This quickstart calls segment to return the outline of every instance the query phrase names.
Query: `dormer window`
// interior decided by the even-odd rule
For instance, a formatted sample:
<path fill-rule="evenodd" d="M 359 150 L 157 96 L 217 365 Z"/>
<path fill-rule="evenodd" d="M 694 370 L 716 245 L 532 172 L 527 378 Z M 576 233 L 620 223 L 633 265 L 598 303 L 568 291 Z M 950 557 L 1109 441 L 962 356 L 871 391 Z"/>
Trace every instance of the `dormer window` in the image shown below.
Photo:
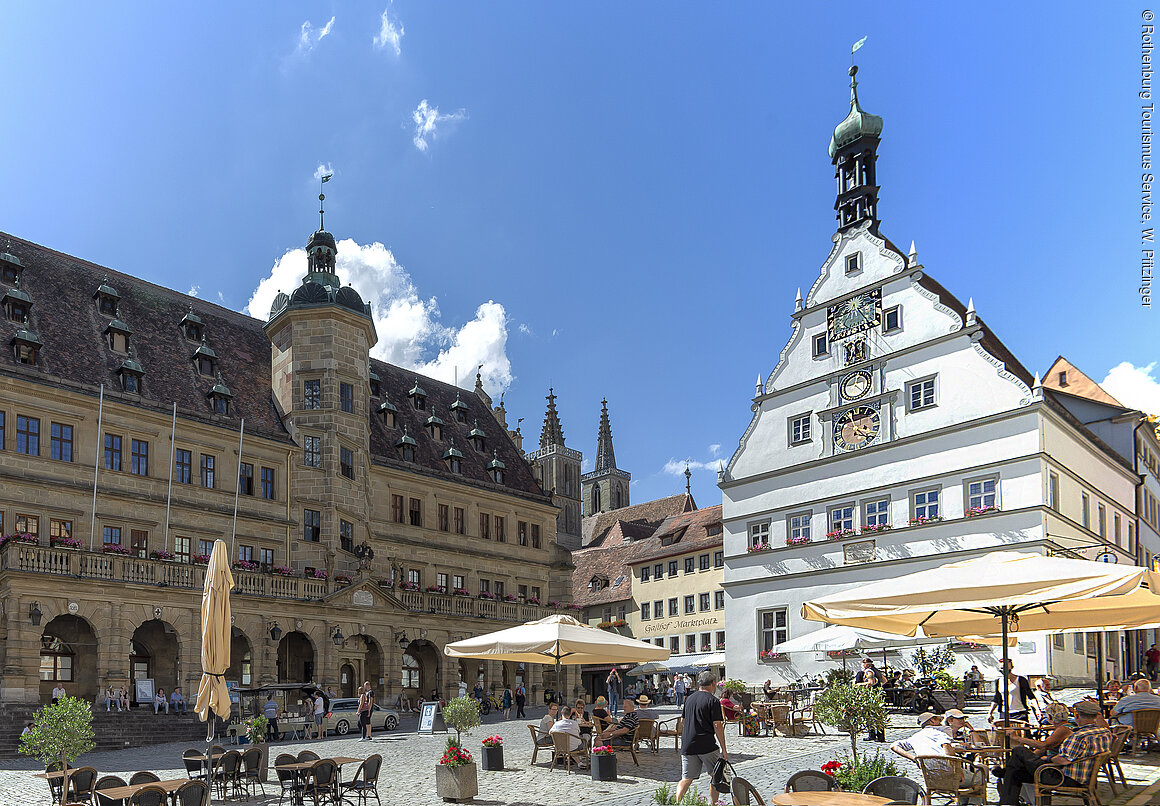
<path fill-rule="evenodd" d="M 192 356 L 195 366 L 199 374 L 205 377 L 215 377 L 217 366 L 217 358 L 216 354 L 206 343 L 205 337 L 203 332 L 200 345 Z"/>
<path fill-rule="evenodd" d="M 432 407 L 431 414 L 426 420 L 425 427 L 432 439 L 441 441 L 444 427 L 444 421 L 435 414 L 434 406 Z"/>
<path fill-rule="evenodd" d="M 369 382 L 370 392 L 372 397 L 381 397 L 383 393 L 381 379 L 379 375 L 372 369 L 369 372 Z"/>
<path fill-rule="evenodd" d="M 506 468 L 505 464 L 498 458 L 497 451 L 493 451 L 493 460 L 487 464 L 487 472 L 492 481 L 498 484 L 502 484 L 504 480 L 504 475 Z"/>
<path fill-rule="evenodd" d="M 116 290 L 109 285 L 107 276 L 98 288 L 94 296 L 97 303 L 99 313 L 106 316 L 115 317 L 118 315 L 118 308 L 120 297 Z"/>
<path fill-rule="evenodd" d="M 181 328 L 185 339 L 191 342 L 197 343 L 203 340 L 205 335 L 203 322 L 193 311 L 193 307 L 191 303 L 188 311 L 179 324 Z"/>
<path fill-rule="evenodd" d="M 144 371 L 141 365 L 130 357 L 123 362 L 119 370 L 119 374 L 123 390 L 129 393 L 138 394 L 142 393 Z"/>
<path fill-rule="evenodd" d="M 463 456 L 461 452 L 455 447 L 453 438 L 450 447 L 443 453 L 443 458 L 447 463 L 448 469 L 453 473 L 460 474 L 462 471 L 462 460 Z"/>
<path fill-rule="evenodd" d="M 379 406 L 378 411 L 382 414 L 386 427 L 391 428 L 395 428 L 397 423 L 397 408 L 388 400 L 384 400 Z"/>
<path fill-rule="evenodd" d="M 11 343 L 14 351 L 14 356 L 17 363 L 28 365 L 35 365 L 42 343 L 38 336 L 27 328 L 27 322 L 25 326 L 18 330 Z"/>
<path fill-rule="evenodd" d="M 105 333 L 108 345 L 111 351 L 127 354 L 129 352 L 130 340 L 132 331 L 125 323 L 118 319 L 113 319 L 107 327 Z"/>
<path fill-rule="evenodd" d="M 207 396 L 212 410 L 214 414 L 225 416 L 231 414 L 232 408 L 232 392 L 225 384 L 219 370 L 216 375 L 216 382 Z"/>
<path fill-rule="evenodd" d="M 399 456 L 403 461 L 410 462 L 415 462 L 417 444 L 414 438 L 410 437 L 406 426 L 404 426 L 404 434 L 396 443 L 396 447 Z"/>
<path fill-rule="evenodd" d="M 1068 385 L 1067 376 L 1067 371 L 1060 371 L 1058 374 L 1058 382 L 1059 386 L 1063 387 Z"/>
<path fill-rule="evenodd" d="M 449 407 L 457 423 L 467 424 L 467 416 L 469 409 L 468 405 L 461 400 L 458 391 L 455 402 Z"/>
<path fill-rule="evenodd" d="M 486 434 L 478 425 L 478 420 L 475 420 L 474 427 L 468 434 L 468 439 L 472 444 L 473 448 L 478 452 L 483 453 L 486 451 Z"/>
<path fill-rule="evenodd" d="M 599 591 L 603 589 L 607 589 L 609 586 L 609 581 L 607 577 L 595 576 L 589 582 L 589 588 L 594 591 Z"/>
<path fill-rule="evenodd" d="M 415 410 L 425 410 L 426 406 L 426 392 L 421 388 L 416 379 L 412 389 L 407 393 Z"/>
<path fill-rule="evenodd" d="M 0 281 L 9 284 L 17 284 L 24 268 L 21 260 L 17 257 L 7 252 L 2 252 L 0 255 Z"/>
<path fill-rule="evenodd" d="M 30 296 L 19 287 L 19 276 L 15 281 L 15 287 L 4 294 L 3 303 L 6 318 L 10 321 L 23 323 L 27 320 L 32 305 Z"/>

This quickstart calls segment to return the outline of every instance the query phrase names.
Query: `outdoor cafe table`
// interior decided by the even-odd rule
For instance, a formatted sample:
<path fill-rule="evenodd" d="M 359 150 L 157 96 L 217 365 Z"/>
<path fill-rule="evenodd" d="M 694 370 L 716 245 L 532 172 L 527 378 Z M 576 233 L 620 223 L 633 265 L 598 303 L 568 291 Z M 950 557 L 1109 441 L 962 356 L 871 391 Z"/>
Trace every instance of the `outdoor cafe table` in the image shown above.
<path fill-rule="evenodd" d="M 101 790 L 100 793 L 104 798 L 114 800 L 127 800 L 143 788 L 148 787 L 160 787 L 171 795 L 184 784 L 189 783 L 189 778 L 180 778 L 153 782 L 149 782 L 133 785 L 129 785 Z"/>
<path fill-rule="evenodd" d="M 780 806 L 879 806 L 892 802 L 888 798 L 852 792 L 828 791 L 801 791 L 775 794 L 770 798 L 771 802 Z"/>
<path fill-rule="evenodd" d="M 309 760 L 302 762 L 287 763 L 273 766 L 275 770 L 287 771 L 293 771 L 300 782 L 302 774 L 309 770 L 319 760 Z M 338 756 L 321 760 L 328 760 L 334 762 L 338 768 L 337 780 L 341 784 L 341 769 L 344 764 L 360 763 L 365 759 Z M 293 799 L 294 803 L 303 803 L 300 789 L 295 794 Z"/>

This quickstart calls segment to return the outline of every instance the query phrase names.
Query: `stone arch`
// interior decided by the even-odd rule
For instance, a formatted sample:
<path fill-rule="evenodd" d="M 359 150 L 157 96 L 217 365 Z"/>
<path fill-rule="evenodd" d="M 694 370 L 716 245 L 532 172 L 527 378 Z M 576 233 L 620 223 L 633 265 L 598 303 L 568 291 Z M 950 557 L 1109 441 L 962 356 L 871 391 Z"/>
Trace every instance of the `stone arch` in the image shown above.
<path fill-rule="evenodd" d="M 229 681 L 236 681 L 243 687 L 251 686 L 254 681 L 254 651 L 252 643 L 246 633 L 235 625 L 231 631 L 230 665 L 225 677 Z"/>
<path fill-rule="evenodd" d="M 356 682 L 357 676 L 357 671 L 354 665 L 349 661 L 343 661 L 339 668 L 339 696 L 346 698 L 354 697 L 357 690 L 361 688 L 361 682 Z"/>
<path fill-rule="evenodd" d="M 413 685 L 413 679 L 408 694 L 412 691 L 417 695 L 427 698 L 433 690 L 441 691 L 440 680 L 440 662 L 441 658 L 438 648 L 432 643 L 424 639 L 410 641 L 403 655 L 404 672 L 409 668 L 408 657 L 417 665 L 418 673 L 418 686 Z"/>
<path fill-rule="evenodd" d="M 366 652 L 363 671 L 363 678 L 370 682 L 373 689 L 381 695 L 384 691 L 385 685 L 390 682 L 385 679 L 385 665 L 383 659 L 383 651 L 379 642 L 367 634 L 363 635 L 366 646 Z"/>
<path fill-rule="evenodd" d="M 129 667 L 131 680 L 152 679 L 155 692 L 163 688 L 166 698 L 180 682 L 180 660 L 181 644 L 176 630 L 171 623 L 154 617 L 140 624 L 133 632 L 129 648 Z M 130 691 L 131 698 L 136 699 L 135 682 Z"/>
<path fill-rule="evenodd" d="M 36 659 L 40 669 L 40 700 L 47 703 L 51 698 L 51 691 L 58 685 L 62 685 L 68 695 L 91 701 L 95 700 L 98 692 L 97 671 L 98 667 L 97 634 L 90 621 L 79 616 L 65 613 L 52 618 L 43 629 L 40 640 L 40 652 Z M 51 676 L 45 674 L 51 669 Z"/>
<path fill-rule="evenodd" d="M 306 633 L 296 630 L 283 635 L 278 645 L 276 666 L 278 682 L 312 683 L 317 673 L 317 655 L 314 643 Z"/>

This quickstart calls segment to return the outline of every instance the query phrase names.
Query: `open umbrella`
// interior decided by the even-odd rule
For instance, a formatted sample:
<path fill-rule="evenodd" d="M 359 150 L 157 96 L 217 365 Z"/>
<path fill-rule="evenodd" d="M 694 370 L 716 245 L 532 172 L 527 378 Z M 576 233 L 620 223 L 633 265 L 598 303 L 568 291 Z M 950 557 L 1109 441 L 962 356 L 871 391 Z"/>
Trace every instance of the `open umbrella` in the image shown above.
<path fill-rule="evenodd" d="M 671 670 L 666 664 L 661 662 L 652 661 L 637 666 L 626 673 L 626 676 L 644 676 L 654 674 L 668 674 Z"/>
<path fill-rule="evenodd" d="M 986 555 L 856 587 L 808 601 L 802 606 L 802 618 L 914 636 L 920 627 L 929 636 L 1001 635 L 1004 674 L 1007 668 L 1009 631 L 1074 630 L 1111 624 L 1131 626 L 1156 622 L 1160 606 L 1160 576 L 1142 568 L 1017 552 L 993 552 Z M 1009 718 L 1009 704 L 1004 697 L 1004 719 Z"/>
<path fill-rule="evenodd" d="M 235 585 L 230 569 L 226 543 L 220 539 L 215 542 L 206 570 L 201 610 L 202 635 L 201 658 L 203 673 L 199 687 L 195 708 L 199 718 L 207 723 L 207 773 L 210 768 L 210 751 L 214 733 L 213 712 L 225 720 L 229 718 L 231 706 L 230 695 L 224 677 L 230 665 L 230 651 L 232 626 L 229 593 Z"/>
<path fill-rule="evenodd" d="M 558 687 L 561 666 L 601 663 L 620 663 L 668 660 L 670 653 L 668 649 L 596 628 L 565 615 L 554 615 L 514 627 L 448 644 L 443 648 L 446 656 L 458 658 L 471 658 L 533 663 L 554 663 Z"/>

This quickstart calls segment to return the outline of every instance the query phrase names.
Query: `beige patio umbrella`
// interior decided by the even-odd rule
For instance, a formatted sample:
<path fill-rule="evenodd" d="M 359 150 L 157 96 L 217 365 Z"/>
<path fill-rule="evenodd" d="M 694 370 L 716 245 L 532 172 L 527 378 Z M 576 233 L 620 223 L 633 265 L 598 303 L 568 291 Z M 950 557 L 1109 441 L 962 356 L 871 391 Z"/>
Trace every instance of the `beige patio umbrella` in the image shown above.
<path fill-rule="evenodd" d="M 230 569 L 226 543 L 220 539 L 215 542 L 206 570 L 201 609 L 202 640 L 201 655 L 203 674 L 200 682 L 195 709 L 200 719 L 207 722 L 207 744 L 213 737 L 213 723 L 210 717 L 212 711 L 224 719 L 229 719 L 231 705 L 229 692 L 224 677 L 230 665 L 230 651 L 232 626 L 229 593 L 235 585 Z"/>
<path fill-rule="evenodd" d="M 946 564 L 935 568 L 855 587 L 806 602 L 802 608 L 802 618 L 913 636 L 920 627 L 928 636 L 1001 635 L 1004 670 L 1008 659 L 1009 631 L 1079 630 L 1114 625 L 1142 625 L 1160 621 L 1160 576 L 1143 568 L 1016 552 L 993 552 L 983 556 Z M 1004 702 L 1004 718 L 1009 717 L 1009 703 Z"/>
<path fill-rule="evenodd" d="M 557 686 L 562 665 L 664 661 L 671 655 L 668 649 L 596 628 L 565 615 L 554 615 L 514 627 L 448 644 L 444 648 L 445 655 L 456 658 L 469 658 L 532 663 L 555 663 Z"/>

